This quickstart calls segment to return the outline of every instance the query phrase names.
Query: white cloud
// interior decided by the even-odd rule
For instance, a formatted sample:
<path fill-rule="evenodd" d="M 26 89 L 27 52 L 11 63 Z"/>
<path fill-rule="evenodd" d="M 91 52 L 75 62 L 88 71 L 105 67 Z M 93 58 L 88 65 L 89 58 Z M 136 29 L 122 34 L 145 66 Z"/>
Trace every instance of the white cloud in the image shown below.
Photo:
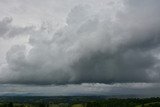
<path fill-rule="evenodd" d="M 62 85 L 58 86 L 52 85 L 43 86 L 25 85 L 20 85 L 6 84 L 1 85 L 0 90 L 1 90 L 0 95 L 6 95 L 10 94 L 11 95 L 15 94 L 26 95 L 40 95 L 57 96 L 61 95 L 65 96 L 83 95 L 137 95 L 137 97 L 144 96 L 142 95 L 151 96 L 158 96 L 160 95 L 156 93 L 159 93 L 160 84 L 158 83 L 134 83 L 116 84 L 103 84 L 95 83 L 97 84 L 92 84 L 82 83 L 84 84 L 74 85 Z"/>

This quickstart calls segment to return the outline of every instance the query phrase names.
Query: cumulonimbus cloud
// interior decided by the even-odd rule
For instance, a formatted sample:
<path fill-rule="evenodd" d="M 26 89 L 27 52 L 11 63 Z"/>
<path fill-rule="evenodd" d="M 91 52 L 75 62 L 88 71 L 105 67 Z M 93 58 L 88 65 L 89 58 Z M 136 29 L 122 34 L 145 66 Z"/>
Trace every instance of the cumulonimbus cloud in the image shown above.
<path fill-rule="evenodd" d="M 12 23 L 12 18 L 10 17 L 7 17 L 3 18 L 0 22 L 0 37 L 3 38 L 7 39 L 8 38 L 15 38 L 13 37 L 18 36 L 28 34 L 33 30 L 33 27 L 32 26 L 24 27 L 13 26 L 11 23 Z"/>
<path fill-rule="evenodd" d="M 139 0 L 131 1 L 121 0 L 121 2 L 114 2 L 107 5 L 109 8 L 100 9 L 95 11 L 94 6 L 89 7 L 87 6 L 77 6 L 70 11 L 67 18 L 67 22 L 66 26 L 56 31 L 56 33 L 51 31 L 47 32 L 41 29 L 33 32 L 30 35 L 29 43 L 32 47 L 29 52 L 25 51 L 27 50 L 25 46 L 15 46 L 10 49 L 7 54 L 7 63 L 1 68 L 0 73 L 0 83 L 32 84 L 68 84 L 91 83 L 117 83 L 140 82 L 159 82 L 159 78 L 160 74 L 159 69 L 160 65 L 159 60 L 160 31 L 159 30 L 160 26 L 159 11 L 160 7 L 159 6 L 160 2 L 155 0 L 145 0 L 137 1 Z"/>

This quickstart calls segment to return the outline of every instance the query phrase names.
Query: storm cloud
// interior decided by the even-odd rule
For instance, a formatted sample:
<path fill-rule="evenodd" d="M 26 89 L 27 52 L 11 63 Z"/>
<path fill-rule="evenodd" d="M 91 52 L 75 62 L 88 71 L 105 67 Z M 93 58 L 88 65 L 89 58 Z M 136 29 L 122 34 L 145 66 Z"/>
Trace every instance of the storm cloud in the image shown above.
<path fill-rule="evenodd" d="M 3 18 L 0 22 L 0 37 L 5 38 L 5 39 L 12 38 L 16 36 L 20 36 L 21 34 L 21 36 L 27 34 L 28 34 L 32 31 L 33 27 L 29 26 L 31 27 L 22 27 L 14 26 L 11 24 L 12 20 L 12 18 L 8 17 Z"/>
<path fill-rule="evenodd" d="M 5 64 L 1 65 L 0 70 L 0 83 L 21 84 L 41 84 L 45 85 L 52 84 L 58 85 L 67 84 L 96 83 L 102 83 L 106 84 L 115 83 L 159 83 L 160 79 L 160 55 L 159 57 L 160 49 L 159 47 L 160 43 L 160 15 L 159 11 L 160 7 L 160 1 L 156 0 L 140 0 L 142 1 L 134 0 L 135 1 L 127 0 L 113 0 L 106 2 L 105 6 L 99 7 L 93 3 L 87 3 L 84 5 L 78 5 L 71 9 L 66 18 L 65 26 L 56 30 L 46 30 L 51 26 L 40 27 L 40 28 L 29 33 L 29 40 L 27 45 L 18 45 L 14 46 L 7 52 Z M 12 28 L 11 33 L 7 33 L 9 30 L 8 24 L 12 21 L 8 18 L 0 22 L 0 33 L 1 37 L 9 37 L 24 33 L 29 32 L 29 28 L 21 28 L 18 30 Z M 27 46 L 30 46 L 29 50 Z"/>

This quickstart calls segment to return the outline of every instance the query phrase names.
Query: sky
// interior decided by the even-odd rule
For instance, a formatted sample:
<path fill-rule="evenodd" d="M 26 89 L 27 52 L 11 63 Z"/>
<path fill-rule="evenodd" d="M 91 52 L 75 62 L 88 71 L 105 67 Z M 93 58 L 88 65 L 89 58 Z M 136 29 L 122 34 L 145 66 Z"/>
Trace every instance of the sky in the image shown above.
<path fill-rule="evenodd" d="M 129 94 L 159 96 L 160 91 L 160 11 L 160 0 L 44 0 L 0 0 L 0 95 L 11 94 L 25 94 L 29 93 L 35 95 L 49 95 L 53 96 L 62 95 L 131 95 Z"/>

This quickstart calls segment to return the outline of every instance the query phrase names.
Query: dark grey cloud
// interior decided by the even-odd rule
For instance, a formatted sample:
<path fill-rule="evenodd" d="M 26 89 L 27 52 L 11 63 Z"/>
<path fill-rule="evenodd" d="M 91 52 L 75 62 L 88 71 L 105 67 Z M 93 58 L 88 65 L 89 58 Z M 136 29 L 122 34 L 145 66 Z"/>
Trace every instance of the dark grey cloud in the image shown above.
<path fill-rule="evenodd" d="M 159 62 L 160 56 L 159 57 L 160 34 L 159 30 L 160 26 L 159 11 L 158 13 L 160 3 L 155 0 L 130 1 L 123 0 L 111 3 L 106 6 L 99 9 L 94 5 L 79 5 L 72 9 L 68 15 L 66 19 L 66 26 L 55 31 L 46 31 L 50 28 L 40 29 L 32 32 L 28 43 L 31 47 L 29 51 L 25 46 L 20 46 L 18 45 L 11 48 L 8 52 L 6 57 L 7 63 L 0 68 L 0 83 L 29 84 L 70 84 L 93 83 L 139 83 L 143 82 L 147 83 L 158 82 L 159 84 L 160 78 L 159 79 L 160 74 L 159 70 L 160 64 Z M 3 31 L 5 32 L 6 26 Z"/>
<path fill-rule="evenodd" d="M 12 18 L 8 17 L 3 18 L 0 22 L 0 37 L 5 38 L 14 38 L 12 37 L 23 35 L 28 34 L 32 31 L 33 27 L 22 27 L 14 26 L 10 23 L 12 23 Z"/>

